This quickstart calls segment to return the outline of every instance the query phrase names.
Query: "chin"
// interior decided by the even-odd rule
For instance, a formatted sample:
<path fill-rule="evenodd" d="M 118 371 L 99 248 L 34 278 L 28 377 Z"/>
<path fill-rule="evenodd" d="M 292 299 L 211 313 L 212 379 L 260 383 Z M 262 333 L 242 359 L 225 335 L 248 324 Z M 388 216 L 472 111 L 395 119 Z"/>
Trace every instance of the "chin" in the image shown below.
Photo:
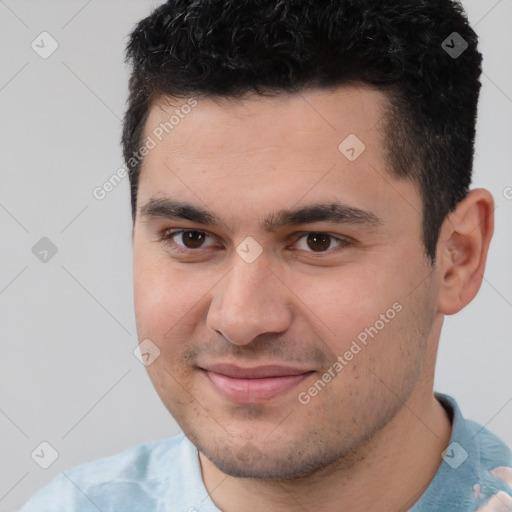
<path fill-rule="evenodd" d="M 243 478 L 270 481 L 281 481 L 297 479 L 310 476 L 344 459 L 350 451 L 333 452 L 332 447 L 325 446 L 321 448 L 317 442 L 311 437 L 309 442 L 305 441 L 301 443 L 278 441 L 270 443 L 264 441 L 260 444 L 261 448 L 251 441 L 234 443 L 222 442 L 213 443 L 209 439 L 207 443 L 200 442 L 196 437 L 187 435 L 202 454 L 224 474 L 237 478 Z"/>

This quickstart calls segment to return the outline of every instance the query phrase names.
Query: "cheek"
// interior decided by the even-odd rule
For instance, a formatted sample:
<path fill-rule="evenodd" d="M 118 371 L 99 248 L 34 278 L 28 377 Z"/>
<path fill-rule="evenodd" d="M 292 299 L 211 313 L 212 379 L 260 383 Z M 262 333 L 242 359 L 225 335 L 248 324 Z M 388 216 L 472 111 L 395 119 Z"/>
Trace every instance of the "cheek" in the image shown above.
<path fill-rule="evenodd" d="M 353 339 L 357 334 L 373 324 L 397 301 L 398 293 L 393 293 L 382 279 L 376 279 L 374 272 L 362 267 L 352 266 L 336 270 L 330 269 L 330 274 L 312 276 L 308 275 L 297 275 L 290 287 L 300 299 L 299 303 L 304 315 L 308 317 L 311 324 L 317 326 L 322 335 L 336 340 L 343 345 L 345 341 Z M 399 286 L 395 281 L 393 289 L 397 290 Z"/>
<path fill-rule="evenodd" d="M 399 270 L 398 263 L 384 262 L 383 266 L 378 268 L 367 265 L 351 265 L 324 276 L 296 276 L 292 289 L 301 300 L 301 313 L 318 334 L 334 361 L 341 355 L 348 366 L 344 379 L 355 379 L 370 368 L 380 368 L 381 362 L 385 360 L 393 372 L 403 372 L 402 365 L 404 361 L 415 361 L 422 353 L 421 339 L 425 336 L 425 320 L 411 313 L 418 309 L 422 312 L 426 307 L 425 300 L 419 287 L 413 297 L 409 294 L 411 290 L 410 276 Z M 416 340 L 417 344 L 410 344 L 411 337 Z"/>
<path fill-rule="evenodd" d="M 168 261 L 164 261 L 149 254 L 142 255 L 135 253 L 133 270 L 134 280 L 134 299 L 135 311 L 139 335 L 160 340 L 175 326 L 181 327 L 196 300 L 197 287 L 184 285 L 184 274 L 174 271 Z"/>
<path fill-rule="evenodd" d="M 133 268 L 134 282 L 134 301 L 137 326 L 139 337 L 148 337 L 163 349 L 168 351 L 173 345 L 188 342 L 194 331 L 203 321 L 206 317 L 212 288 L 219 279 L 219 274 L 207 269 L 203 272 L 193 271 L 185 265 L 180 265 L 170 261 L 165 255 L 159 254 L 144 253 L 140 250 L 140 254 L 134 253 L 134 264 Z"/>
<path fill-rule="evenodd" d="M 163 258 L 147 253 L 138 255 L 135 251 L 133 268 L 134 282 L 134 303 L 138 337 L 140 341 L 148 339 L 158 347 L 160 354 L 146 369 L 159 395 L 167 406 L 177 407 L 186 397 L 179 398 L 181 386 L 188 382 L 187 368 L 182 364 L 187 347 L 198 320 L 198 288 L 193 286 L 185 286 L 186 272 L 176 272 L 176 268 Z"/>

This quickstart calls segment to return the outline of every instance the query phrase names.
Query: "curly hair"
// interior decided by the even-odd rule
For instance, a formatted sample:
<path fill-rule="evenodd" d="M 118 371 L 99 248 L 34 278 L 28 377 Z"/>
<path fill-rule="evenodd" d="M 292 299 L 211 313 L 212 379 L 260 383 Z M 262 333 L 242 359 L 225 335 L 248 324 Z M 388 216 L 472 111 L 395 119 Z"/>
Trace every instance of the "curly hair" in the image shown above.
<path fill-rule="evenodd" d="M 469 24 L 461 4 L 453 0 L 327 0 L 169 0 L 137 24 L 130 36 L 126 51 L 126 61 L 132 68 L 129 84 L 128 108 L 125 114 L 122 138 L 123 152 L 130 178 L 132 217 L 136 219 L 137 191 L 142 162 L 130 157 L 140 149 L 145 124 L 152 104 L 163 95 L 179 98 L 202 97 L 238 98 L 252 92 L 263 96 L 297 92 L 309 88 L 333 88 L 345 85 L 365 85 L 384 91 L 389 102 L 384 124 L 384 136 L 388 171 L 392 176 L 411 179 L 418 187 L 423 201 L 423 238 L 426 255 L 434 261 L 440 228 L 445 218 L 467 194 L 471 181 L 482 56 L 478 51 L 478 38 Z M 460 55 L 446 51 L 455 46 L 455 40 L 465 45 Z"/>

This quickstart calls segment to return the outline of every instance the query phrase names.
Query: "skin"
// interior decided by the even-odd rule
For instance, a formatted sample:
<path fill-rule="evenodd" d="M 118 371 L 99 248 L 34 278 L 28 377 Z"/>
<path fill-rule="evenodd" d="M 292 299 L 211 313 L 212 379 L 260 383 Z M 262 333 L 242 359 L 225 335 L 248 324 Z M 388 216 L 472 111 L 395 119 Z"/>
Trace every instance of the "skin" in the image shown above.
<path fill-rule="evenodd" d="M 149 338 L 162 353 L 147 369 L 160 398 L 199 451 L 203 479 L 214 503 L 225 512 L 257 510 L 407 510 L 418 499 L 435 474 L 452 431 L 448 416 L 433 394 L 435 359 L 444 315 L 456 313 L 472 300 L 480 287 L 493 227 L 493 199 L 486 190 L 473 190 L 444 223 L 439 238 L 436 265 L 426 258 L 422 241 L 422 202 L 415 183 L 393 178 L 388 171 L 380 124 L 387 104 L 384 93 L 362 87 L 343 87 L 331 91 L 315 90 L 269 98 L 250 95 L 242 99 L 217 101 L 199 97 L 197 106 L 145 156 L 140 178 L 137 214 L 133 230 L 135 305 L 139 340 Z M 298 367 L 311 372 L 294 388 L 269 400 L 239 403 L 220 394 L 200 368 L 225 361 L 245 368 L 275 364 Z M 318 221 L 266 230 L 262 221 L 279 210 L 335 201 L 374 214 L 380 221 L 374 224 Z M 306 404 L 299 403 L 298 394 L 309 390 L 364 331 L 398 302 L 402 309 Z M 141 209 L 153 198 L 170 198 L 212 211 L 224 224 L 210 225 L 184 219 L 147 215 Z M 166 98 L 153 105 L 146 126 L 145 138 L 187 100 Z M 337 148 L 349 134 L 356 134 L 367 149 L 354 161 L 349 161 Z M 188 249 L 182 235 L 163 241 L 163 234 L 179 229 L 205 232 L 204 245 Z M 250 264 L 235 250 L 249 236 L 256 240 L 263 252 Z M 307 236 L 312 233 L 325 233 L 349 243 L 328 239 L 328 250 L 320 250 Z"/>

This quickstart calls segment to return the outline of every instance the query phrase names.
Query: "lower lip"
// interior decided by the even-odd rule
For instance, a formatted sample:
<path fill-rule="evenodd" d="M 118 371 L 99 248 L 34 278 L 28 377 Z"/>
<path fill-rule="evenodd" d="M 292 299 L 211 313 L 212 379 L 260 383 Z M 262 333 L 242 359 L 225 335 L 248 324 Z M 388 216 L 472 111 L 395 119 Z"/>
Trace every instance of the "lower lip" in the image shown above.
<path fill-rule="evenodd" d="M 296 375 L 292 375 L 276 377 L 246 379 L 229 377 L 225 375 L 208 371 L 204 371 L 215 390 L 225 397 L 232 401 L 242 403 L 261 403 L 272 399 L 291 390 L 308 377 L 312 372 Z"/>

